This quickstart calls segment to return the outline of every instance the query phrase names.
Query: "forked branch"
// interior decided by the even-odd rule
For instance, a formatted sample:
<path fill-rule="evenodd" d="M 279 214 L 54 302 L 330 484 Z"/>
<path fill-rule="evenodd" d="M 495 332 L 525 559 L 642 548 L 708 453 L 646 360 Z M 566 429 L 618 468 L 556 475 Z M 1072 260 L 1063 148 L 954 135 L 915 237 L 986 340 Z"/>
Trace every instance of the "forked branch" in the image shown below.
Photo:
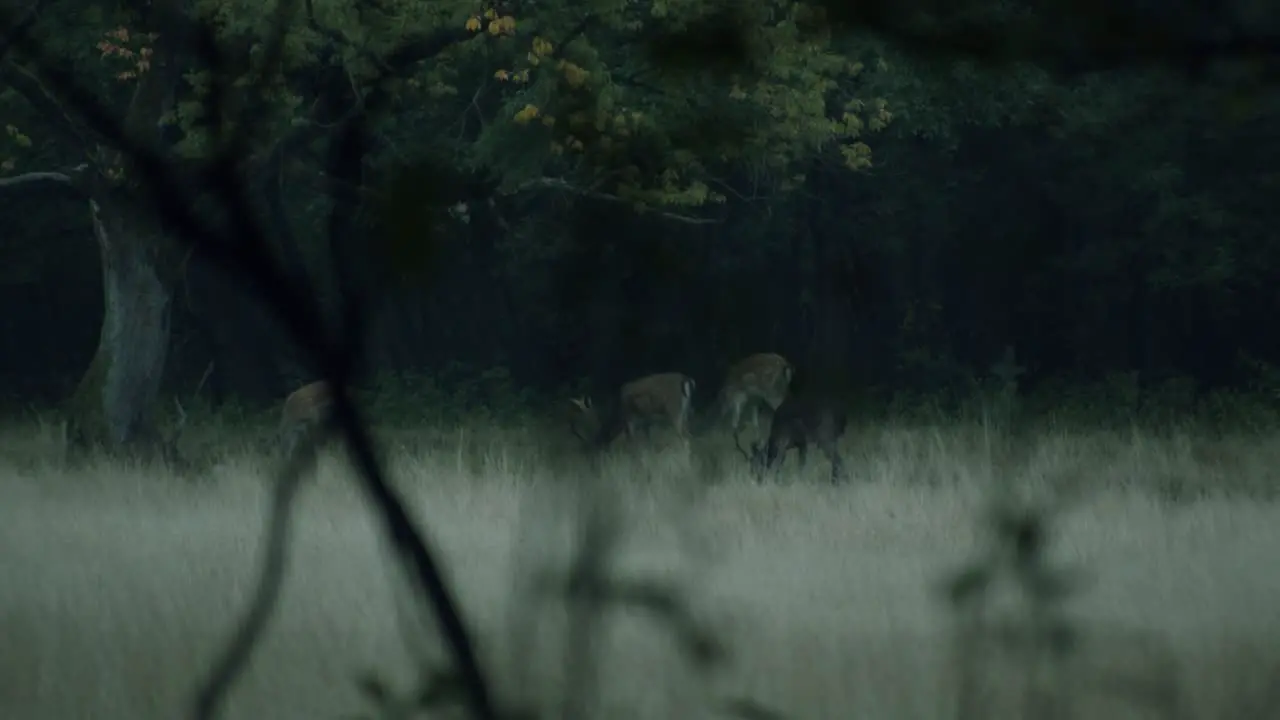
<path fill-rule="evenodd" d="M 256 294 L 275 310 L 294 340 L 316 358 L 328 383 L 345 389 L 354 365 L 359 328 L 348 322 L 345 337 L 334 337 L 325 327 L 318 307 L 287 275 L 272 256 L 265 232 L 257 221 L 248 190 L 239 173 L 243 159 L 228 151 L 211 159 L 197 177 L 189 177 L 160 150 L 139 137 L 102 100 L 64 70 L 29 35 L 19 34 L 10 42 L 35 60 L 48 87 L 95 135 L 131 158 L 136 177 L 151 192 L 157 213 L 176 239 L 202 252 L 206 260 L 242 277 Z M 431 602 L 446 642 L 452 651 L 466 700 L 474 718 L 495 718 L 490 692 L 466 627 L 432 551 L 384 477 L 367 431 L 347 392 L 337 392 L 334 416 L 355 461 L 363 488 L 380 515 L 400 561 L 405 562 Z M 231 686 L 242 670 L 268 613 L 262 610 L 279 602 L 271 588 L 282 576 L 283 564 L 271 559 L 264 565 L 260 600 L 244 621 L 213 674 L 199 691 L 193 712 L 201 720 L 216 717 Z M 181 0 L 157 0 L 152 6 L 158 22 L 188 29 L 199 61 L 209 68 L 223 67 L 209 28 L 191 23 Z M 368 107 L 342 127 L 336 142 L 347 149 L 343 156 L 360 157 L 364 151 L 367 115 L 374 108 Z M 193 211 L 204 196 L 222 203 L 228 223 L 212 228 Z M 272 536 L 287 532 L 282 511 L 271 522 Z M 291 483 L 287 472 L 281 484 Z M 283 26 L 272 30 L 283 34 Z"/>

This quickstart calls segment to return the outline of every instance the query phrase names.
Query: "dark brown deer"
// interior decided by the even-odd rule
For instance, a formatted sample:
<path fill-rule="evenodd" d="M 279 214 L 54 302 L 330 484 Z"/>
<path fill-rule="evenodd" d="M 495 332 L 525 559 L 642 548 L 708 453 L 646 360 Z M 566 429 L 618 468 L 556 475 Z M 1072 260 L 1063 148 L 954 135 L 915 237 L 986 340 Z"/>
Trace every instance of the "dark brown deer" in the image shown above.
<path fill-rule="evenodd" d="M 621 386 L 616 404 L 612 403 L 601 413 L 588 397 L 575 398 L 570 401 L 587 421 L 593 432 L 592 436 L 585 435 L 573 426 L 573 432 L 586 442 L 599 447 L 606 446 L 624 432 L 631 439 L 642 426 L 648 436 L 654 423 L 670 424 L 683 440 L 688 438 L 688 421 L 696 383 L 692 378 L 677 372 L 650 375 L 629 382 Z"/>
<path fill-rule="evenodd" d="M 775 411 L 767 441 L 751 443 L 750 451 L 743 447 L 736 431 L 734 437 L 737 448 L 749 462 L 757 482 L 763 482 L 764 472 L 772 468 L 776 474 L 781 468 L 787 452 L 794 447 L 798 452 L 801 469 L 807 464 L 807 452 L 809 444 L 816 444 L 832 464 L 831 482 L 835 483 L 844 479 L 843 464 L 838 449 L 838 444 L 846 429 L 848 415 L 838 404 L 824 397 L 814 396 L 792 397 L 787 398 Z"/>

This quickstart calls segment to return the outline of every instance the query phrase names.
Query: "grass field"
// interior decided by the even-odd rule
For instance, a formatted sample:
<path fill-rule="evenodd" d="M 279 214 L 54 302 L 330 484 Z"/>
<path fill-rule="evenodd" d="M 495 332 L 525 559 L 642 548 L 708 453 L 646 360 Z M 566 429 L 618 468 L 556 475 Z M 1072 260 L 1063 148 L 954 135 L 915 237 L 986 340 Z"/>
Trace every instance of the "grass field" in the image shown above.
<path fill-rule="evenodd" d="M 672 633 L 635 608 L 617 608 L 594 632 L 598 691 L 591 717 L 668 719 L 724 716 L 715 708 L 732 699 L 772 709 L 789 718 L 954 718 L 961 685 L 979 690 L 969 717 L 1022 717 L 1028 683 L 1041 690 L 1033 717 L 1126 718 L 1280 718 L 1280 507 L 1271 499 L 1280 485 L 1280 435 L 1205 439 L 1183 434 L 1047 434 L 1020 443 L 1020 464 L 992 463 L 977 428 L 894 428 L 864 430 L 845 442 L 851 483 L 828 487 L 820 455 L 803 474 L 790 467 L 778 483 L 755 486 L 727 447 L 626 456 L 587 476 L 583 466 L 557 462 L 532 433 L 479 429 L 384 433 L 391 476 L 439 549 L 499 691 L 555 711 L 566 688 L 563 605 L 535 602 L 528 580 L 535 569 L 564 567 L 573 554 L 573 490 L 592 487 L 624 512 L 608 525 L 625 529 L 611 572 L 673 586 L 732 652 L 730 664 L 700 677 L 679 661 Z M 185 704 L 254 588 L 268 485 L 264 463 L 249 454 L 230 451 L 202 478 L 177 480 L 155 469 L 107 463 L 66 471 L 42 460 L 49 439 L 20 427 L 0 437 L 0 717 L 26 720 L 88 718 L 140 720 L 186 716 Z M 278 615 L 229 703 L 225 717 L 281 720 L 350 717 L 365 707 L 354 678 L 370 670 L 400 690 L 410 686 L 414 652 L 442 653 L 411 638 L 379 533 L 339 451 L 329 451 L 296 507 L 291 563 Z M 1081 641 L 1047 679 L 1029 678 L 1031 663 L 1010 649 L 956 650 L 951 614 L 936 588 L 981 547 L 983 502 L 999 482 L 1035 498 L 1070 497 L 1056 524 L 1050 558 L 1083 568 L 1087 582 L 1067 606 Z M 1007 591 L 990 601 L 994 614 L 1017 600 Z"/>

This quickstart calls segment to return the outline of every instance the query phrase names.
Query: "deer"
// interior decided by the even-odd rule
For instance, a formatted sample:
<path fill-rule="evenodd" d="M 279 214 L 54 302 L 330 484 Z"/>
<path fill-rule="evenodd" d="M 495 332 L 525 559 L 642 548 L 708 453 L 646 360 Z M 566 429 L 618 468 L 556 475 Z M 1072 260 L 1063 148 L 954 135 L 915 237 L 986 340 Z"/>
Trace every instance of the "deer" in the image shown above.
<path fill-rule="evenodd" d="M 333 394 L 330 385 L 324 381 L 318 381 L 303 386 L 295 390 L 287 396 L 283 404 L 277 435 L 287 457 L 292 455 L 299 442 L 315 432 L 326 429 L 331 419 L 333 404 Z"/>
<path fill-rule="evenodd" d="M 753 429 L 759 427 L 760 403 L 766 404 L 775 412 L 787 397 L 794 372 L 792 364 L 782 356 L 774 353 L 758 353 L 746 357 L 730 367 L 717 399 L 721 414 L 728 416 L 731 430 L 736 434 L 741 431 L 744 410 L 750 405 Z"/>
<path fill-rule="evenodd" d="M 601 447 L 607 446 L 622 434 L 632 439 L 642 425 L 648 438 L 655 422 L 669 423 L 683 440 L 688 440 L 688 424 L 696 383 L 693 378 L 677 372 L 669 372 L 650 375 L 622 384 L 616 403 L 600 413 L 589 397 L 572 398 L 570 402 L 582 417 L 587 418 L 594 427 L 595 437 L 584 436 L 575 426 L 572 431 L 585 442 Z"/>
<path fill-rule="evenodd" d="M 748 450 L 742 446 L 738 432 L 734 434 L 735 445 L 749 463 L 757 482 L 762 482 L 765 471 L 772 468 L 776 474 L 781 468 L 787 452 L 794 447 L 798 451 L 800 467 L 806 466 L 808 445 L 815 444 L 827 457 L 832 465 L 831 482 L 834 484 L 844 479 L 843 463 L 838 450 L 838 442 L 846 430 L 847 418 L 846 412 L 824 397 L 814 396 L 797 397 L 791 396 L 781 403 L 774 414 L 767 440 L 763 442 L 753 442 Z"/>

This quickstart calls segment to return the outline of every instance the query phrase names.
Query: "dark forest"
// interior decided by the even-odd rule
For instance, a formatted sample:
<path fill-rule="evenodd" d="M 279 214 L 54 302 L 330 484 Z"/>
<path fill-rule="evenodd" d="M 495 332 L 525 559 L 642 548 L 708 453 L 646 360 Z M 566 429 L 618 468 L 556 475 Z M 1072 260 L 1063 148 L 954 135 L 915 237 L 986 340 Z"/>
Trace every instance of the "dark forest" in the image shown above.
<path fill-rule="evenodd" d="M 1235 57 L 1229 46 L 1190 71 L 1175 56 L 1067 70 L 1028 57 L 914 52 L 890 33 L 820 28 L 823 7 L 783 4 L 759 11 L 782 22 L 752 41 L 774 49 L 755 66 L 671 80 L 672 69 L 636 50 L 609 57 L 595 48 L 623 18 L 597 18 L 566 43 L 577 27 L 535 16 L 528 32 L 430 34 L 432 24 L 348 49 L 343 78 L 327 78 L 342 41 L 318 19 L 298 29 L 276 97 L 265 98 L 240 174 L 277 261 L 335 317 L 344 292 L 360 295 L 363 354 L 358 384 L 422 393 L 423 403 L 484 404 L 513 411 L 588 388 L 597 392 L 646 373 L 681 370 L 713 389 L 730 363 L 753 352 L 776 352 L 862 409 L 878 413 L 895 400 L 955 408 L 1013 350 L 1020 389 L 1043 408 L 1087 404 L 1100 414 L 1188 414 L 1242 395 L 1274 409 L 1280 336 L 1265 329 L 1280 310 L 1280 249 L 1270 240 L 1277 96 L 1263 59 Z M 87 201 L 113 171 L 93 135 L 26 67 L 10 59 L 6 72 L 3 216 L 7 217 L 0 293 L 6 309 L 0 365 L 7 408 L 63 406 L 86 374 L 103 328 L 103 271 Z M 198 251 L 169 252 L 155 262 L 169 326 L 161 392 L 188 397 L 197 386 L 208 405 L 270 406 L 319 373 L 262 303 Z M 47 10 L 32 34 L 57 37 L 58 66 L 115 103 L 167 155 L 197 159 L 213 142 L 200 95 L 211 75 L 172 69 L 171 87 L 136 67 L 157 50 L 127 13 L 88 12 L 65 31 Z M 367 153 L 350 178 L 332 178 L 326 133 L 365 93 L 385 93 Z M 246 17 L 219 29 L 234 72 L 253 69 L 251 21 Z M 418 42 L 435 41 L 386 80 L 374 65 L 375 45 Z M 142 217 L 120 218 L 104 196 L 104 223 L 146 223 Z M 545 43 L 545 63 L 529 63 L 531 40 Z"/>

